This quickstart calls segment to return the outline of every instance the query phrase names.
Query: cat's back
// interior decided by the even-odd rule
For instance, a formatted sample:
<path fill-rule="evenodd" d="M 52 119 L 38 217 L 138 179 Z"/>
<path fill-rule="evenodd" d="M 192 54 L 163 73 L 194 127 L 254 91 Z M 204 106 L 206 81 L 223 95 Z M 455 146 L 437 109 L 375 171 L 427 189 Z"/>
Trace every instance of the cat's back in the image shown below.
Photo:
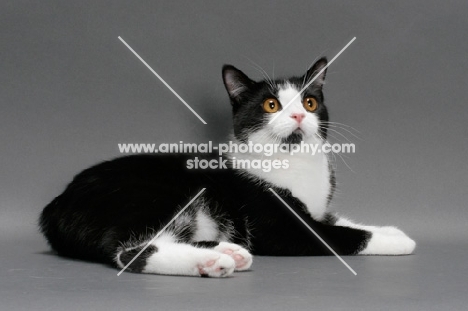
<path fill-rule="evenodd" d="M 215 155 L 207 154 L 200 155 L 194 154 L 159 154 L 157 155 L 132 155 L 105 161 L 90 167 L 77 174 L 68 185 L 62 194 L 57 197 L 46 209 L 57 205 L 57 201 L 62 201 L 61 208 L 70 208 L 78 206 L 86 209 L 86 204 L 109 200 L 111 197 L 134 200 L 143 199 L 147 196 L 158 195 L 185 197 L 190 194 L 195 195 L 194 191 L 209 187 L 218 187 L 221 182 L 229 182 L 236 177 L 231 169 L 190 168 L 188 164 L 195 159 L 199 160 L 220 160 Z"/>
<path fill-rule="evenodd" d="M 212 170 L 206 169 L 189 169 L 187 163 L 194 158 L 201 158 L 200 155 L 180 154 L 161 154 L 159 155 L 134 155 L 122 157 L 100 163 L 89 168 L 76 175 L 66 190 L 79 190 L 84 188 L 95 189 L 112 187 L 139 186 L 151 185 L 155 186 L 166 187 L 166 185 L 198 183 L 203 180 L 205 180 L 207 175 L 222 175 L 222 172 L 218 174 Z M 212 155 L 204 155 L 203 158 L 212 159 Z"/>

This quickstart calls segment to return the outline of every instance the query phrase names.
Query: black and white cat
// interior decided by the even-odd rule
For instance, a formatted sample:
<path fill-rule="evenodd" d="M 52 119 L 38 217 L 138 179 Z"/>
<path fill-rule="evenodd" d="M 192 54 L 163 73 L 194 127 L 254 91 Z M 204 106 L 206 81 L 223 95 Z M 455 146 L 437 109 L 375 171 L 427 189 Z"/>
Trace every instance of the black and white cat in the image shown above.
<path fill-rule="evenodd" d="M 272 159 L 287 160 L 289 167 L 267 171 L 260 169 L 187 169 L 187 160 L 193 158 L 191 154 L 153 155 L 133 155 L 98 164 L 78 174 L 63 192 L 44 208 L 40 218 L 40 227 L 53 249 L 60 255 L 87 260 L 104 262 L 122 268 L 134 258 L 155 236 L 203 187 L 207 189 L 128 267 L 128 271 L 148 273 L 197 276 L 225 277 L 236 271 L 249 269 L 252 263 L 252 255 L 291 256 L 328 255 L 332 253 L 267 189 L 272 188 L 340 255 L 400 255 L 413 253 L 415 242 L 397 228 L 359 225 L 326 211 L 335 189 L 334 175 L 326 153 L 298 154 L 276 153 L 270 156 L 264 154 L 235 152 L 228 155 L 228 159 L 259 160 Z M 232 104 L 234 129 L 233 138 L 238 143 L 252 142 L 261 144 L 306 142 L 321 145 L 327 140 L 328 116 L 322 92 L 326 70 L 298 97 L 300 89 L 327 65 L 327 59 L 321 58 L 303 76 L 284 80 L 254 82 L 234 66 L 223 66 L 223 79 Z M 281 112 L 276 121 L 268 122 Z M 291 105 L 284 106 L 297 96 Z"/>

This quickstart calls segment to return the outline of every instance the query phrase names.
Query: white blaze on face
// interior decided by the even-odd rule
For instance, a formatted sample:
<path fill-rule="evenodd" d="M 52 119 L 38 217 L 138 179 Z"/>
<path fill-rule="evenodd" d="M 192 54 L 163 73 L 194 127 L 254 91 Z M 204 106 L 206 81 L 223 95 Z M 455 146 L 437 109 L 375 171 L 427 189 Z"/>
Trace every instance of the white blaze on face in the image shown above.
<path fill-rule="evenodd" d="M 293 86 L 288 83 L 283 85 L 282 85 L 278 93 L 278 98 L 284 110 L 283 113 L 289 116 L 293 113 L 304 113 L 307 111 L 303 107 L 301 101 L 301 97 L 298 90 Z M 285 109 L 284 109 L 286 105 L 290 103 L 293 98 L 294 98 L 293 102 Z"/>

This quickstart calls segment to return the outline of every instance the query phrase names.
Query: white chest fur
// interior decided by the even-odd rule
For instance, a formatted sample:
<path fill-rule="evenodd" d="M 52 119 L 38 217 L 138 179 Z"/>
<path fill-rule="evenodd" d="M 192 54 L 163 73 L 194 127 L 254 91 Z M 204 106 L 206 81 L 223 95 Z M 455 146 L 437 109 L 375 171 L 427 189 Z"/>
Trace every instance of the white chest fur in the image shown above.
<path fill-rule="evenodd" d="M 315 220 L 322 220 L 325 214 L 327 205 L 328 197 L 330 193 L 330 174 L 327 157 L 322 153 L 318 153 L 314 155 L 306 154 L 300 154 L 292 155 L 286 154 L 276 155 L 273 157 L 262 157 L 262 160 L 271 160 L 278 159 L 282 161 L 287 160 L 289 167 L 285 168 L 273 169 L 267 173 L 261 169 L 245 169 L 245 171 L 271 183 L 279 187 L 290 190 L 292 194 L 306 205 L 308 210 Z M 258 155 L 244 154 L 230 154 L 237 159 L 250 160 L 258 159 Z"/>

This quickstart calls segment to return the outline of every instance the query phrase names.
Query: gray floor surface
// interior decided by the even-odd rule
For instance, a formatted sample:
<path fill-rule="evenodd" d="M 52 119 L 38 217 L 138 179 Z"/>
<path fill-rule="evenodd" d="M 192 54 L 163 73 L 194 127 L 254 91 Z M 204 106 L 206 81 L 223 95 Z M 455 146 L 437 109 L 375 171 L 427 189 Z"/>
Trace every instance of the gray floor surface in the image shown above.
<path fill-rule="evenodd" d="M 2 242 L 0 279 L 0 305 L 2 310 L 140 310 L 144 309 L 153 310 L 466 310 L 468 302 L 467 287 L 467 269 L 468 248 L 466 243 L 420 243 L 415 254 L 410 256 L 393 257 L 361 256 L 343 258 L 358 273 L 355 277 L 336 257 L 256 257 L 251 271 L 236 273 L 227 279 L 214 279 L 137 274 L 127 273 L 117 276 L 117 270 L 103 265 L 66 259 L 55 256 L 40 237 L 32 239 L 12 240 Z"/>

